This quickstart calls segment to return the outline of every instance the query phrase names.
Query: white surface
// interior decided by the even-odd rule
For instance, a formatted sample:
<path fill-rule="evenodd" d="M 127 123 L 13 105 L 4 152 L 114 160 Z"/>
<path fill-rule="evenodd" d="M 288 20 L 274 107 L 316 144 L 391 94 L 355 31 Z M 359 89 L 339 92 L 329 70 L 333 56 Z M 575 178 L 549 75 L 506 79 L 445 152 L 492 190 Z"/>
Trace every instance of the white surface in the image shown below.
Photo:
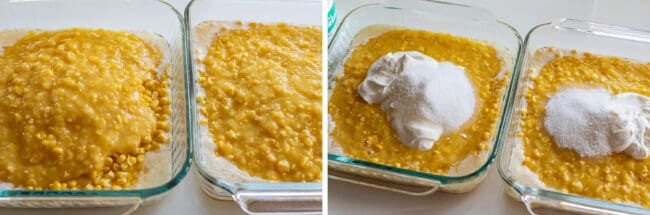
<path fill-rule="evenodd" d="M 244 214 L 239 207 L 234 201 L 220 201 L 212 199 L 203 193 L 199 187 L 199 176 L 194 167 L 193 166 L 186 178 L 175 188 L 171 191 L 167 197 L 163 199 L 158 203 L 143 207 L 137 210 L 133 215 L 197 215 L 220 214 L 231 214 L 235 215 L 240 214 Z"/>
<path fill-rule="evenodd" d="M 503 185 L 494 165 L 489 169 L 489 175 L 481 186 L 472 192 L 464 194 L 453 194 L 439 193 L 424 197 L 412 197 L 349 184 L 330 180 L 329 192 L 330 214 L 486 214 L 526 214 L 523 206 L 517 202 L 509 199 L 503 193 Z M 638 0 L 617 1 L 601 0 L 548 0 L 544 1 L 520 0 L 475 0 L 470 3 L 482 6 L 492 11 L 500 19 L 514 26 L 524 36 L 527 31 L 535 25 L 562 17 L 580 18 L 646 28 L 650 28 L 650 14 L 645 13 L 650 10 L 650 1 Z M 140 215 L 172 215 L 243 214 L 236 203 L 229 201 L 216 201 L 203 194 L 198 186 L 198 177 L 193 168 L 186 178 L 170 192 L 168 196 L 156 204 L 140 208 L 133 214 Z M 374 1 L 364 0 L 336 0 L 339 20 L 351 9 L 359 5 Z M 68 215 L 101 214 L 97 211 L 89 210 L 62 210 L 54 212 L 50 211 L 43 213 L 33 213 L 21 211 L 20 214 L 64 214 Z M 188 0 L 168 0 L 182 14 Z M 0 214 L 18 214 L 20 211 L 12 210 L 0 209 Z"/>

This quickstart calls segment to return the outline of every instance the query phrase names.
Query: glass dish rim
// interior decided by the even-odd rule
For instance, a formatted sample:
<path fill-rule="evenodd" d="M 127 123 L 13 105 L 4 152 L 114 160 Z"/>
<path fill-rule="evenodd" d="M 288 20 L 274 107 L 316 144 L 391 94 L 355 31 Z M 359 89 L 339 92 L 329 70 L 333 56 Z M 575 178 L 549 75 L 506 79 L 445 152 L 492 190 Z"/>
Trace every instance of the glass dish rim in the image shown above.
<path fill-rule="evenodd" d="M 523 184 L 513 178 L 507 169 L 502 168 L 509 168 L 510 164 L 504 167 L 502 164 L 503 160 L 508 160 L 513 153 L 507 155 L 503 152 L 507 146 L 511 146 L 505 140 L 509 138 L 504 137 L 504 142 L 499 146 L 497 154 L 497 170 L 502 180 L 510 187 L 521 196 L 528 194 L 532 194 L 540 196 L 547 197 L 557 200 L 579 203 L 579 204 L 596 205 L 607 208 L 632 213 L 646 213 L 650 212 L 650 208 L 644 208 L 640 206 L 631 205 L 582 196 L 554 191 L 542 188 L 537 188 Z M 528 31 L 525 37 L 521 60 L 522 65 L 518 70 L 525 70 L 523 64 L 528 53 L 528 45 L 530 37 L 539 30 L 545 27 L 551 27 L 555 29 L 552 25 L 566 21 L 574 22 L 593 25 L 604 25 L 608 27 L 614 27 L 623 30 L 647 32 L 650 36 L 650 30 L 646 29 L 636 28 L 617 25 L 613 25 L 579 19 L 567 18 L 561 18 L 556 21 L 546 22 L 535 26 Z M 506 124 L 507 128 L 503 132 L 506 137 L 509 130 L 511 129 L 509 125 L 512 123 L 512 117 L 517 109 L 513 107 L 514 99 L 518 95 L 517 86 L 515 86 L 512 99 L 509 103 L 511 107 L 511 111 L 507 113 Z M 561 30 L 569 31 L 598 36 L 592 32 L 571 28 L 562 28 Z M 519 82 L 519 76 L 521 71 L 517 71 L 517 82 Z"/>
<path fill-rule="evenodd" d="M 193 163 L 199 175 L 211 184 L 219 187 L 231 194 L 234 194 L 241 190 L 256 191 L 318 191 L 322 192 L 322 179 L 318 182 L 231 182 L 220 179 L 207 172 L 204 165 L 197 161 Z M 191 90 L 189 90 L 190 95 L 188 103 L 190 107 L 190 113 L 192 120 L 191 124 L 194 126 L 196 118 L 196 95 L 194 95 L 194 68 L 194 54 L 192 51 L 192 28 L 191 11 L 195 2 L 200 1 L 207 1 L 205 0 L 191 0 L 186 6 L 184 12 L 184 21 L 187 38 L 188 59 L 189 69 L 188 69 L 190 86 Z M 262 2 L 266 4 L 289 3 L 287 2 L 304 4 L 317 3 L 322 4 L 320 0 L 238 0 L 231 3 L 240 4 L 246 2 Z M 198 160 L 197 158 L 199 149 L 194 149 L 193 159 Z M 200 147 L 198 142 L 191 147 Z M 195 134 L 192 132 L 193 140 Z M 321 169 L 321 174 L 325 173 Z"/>
<path fill-rule="evenodd" d="M 163 184 L 154 187 L 141 189 L 115 190 L 67 190 L 63 191 L 49 190 L 44 190 L 38 191 L 34 190 L 0 189 L 0 198 L 9 197 L 81 197 L 137 197 L 143 199 L 161 194 L 170 190 L 181 182 L 187 174 L 191 166 L 192 156 L 192 140 L 190 135 L 193 127 L 190 123 L 190 115 L 186 114 L 187 127 L 185 128 L 188 133 L 186 139 L 188 148 L 185 151 L 186 156 L 183 162 L 183 165 L 177 174 Z M 185 28 L 182 16 L 172 5 L 163 0 L 148 0 L 153 4 L 161 4 L 171 10 L 176 16 L 180 24 L 180 29 L 183 60 L 183 67 L 184 87 L 186 91 L 183 95 L 187 99 L 189 95 L 187 91 L 188 85 L 187 81 L 189 68 L 187 60 L 187 36 L 185 33 Z M 50 0 L 16 0 L 19 2 L 57 2 Z M 186 111 L 190 111 L 189 103 L 186 102 L 185 107 Z M 17 1 L 15 0 L 7 0 L 9 3 Z M 121 0 L 128 4 L 129 0 Z"/>
<path fill-rule="evenodd" d="M 517 49 L 513 60 L 512 73 L 509 81 L 507 90 L 504 95 L 507 96 L 502 101 L 504 106 L 500 116 L 500 122 L 497 126 L 497 131 L 495 136 L 494 143 L 485 162 L 477 169 L 470 173 L 460 176 L 449 176 L 427 173 L 390 166 L 362 160 L 356 159 L 341 155 L 332 154 L 328 152 L 328 162 L 337 162 L 357 166 L 400 174 L 402 175 L 438 181 L 443 184 L 454 182 L 460 182 L 472 179 L 485 172 L 489 167 L 496 156 L 496 152 L 503 141 L 504 123 L 504 116 L 510 109 L 509 105 L 515 85 L 514 81 L 514 77 L 518 77 L 518 73 L 520 65 L 520 60 L 523 48 L 523 41 L 518 31 L 510 25 L 495 18 L 496 23 L 502 25 L 511 31 L 517 40 Z M 382 6 L 386 9 L 401 10 L 413 10 L 408 8 L 400 8 L 382 3 L 372 3 L 359 6 L 347 13 L 341 21 L 328 45 L 328 56 L 334 42 L 340 34 L 342 30 L 342 26 L 352 14 L 367 7 L 374 6 Z M 472 8 L 481 8 L 469 5 L 430 0 L 422 0 L 424 1 L 439 4 L 458 6 Z"/>

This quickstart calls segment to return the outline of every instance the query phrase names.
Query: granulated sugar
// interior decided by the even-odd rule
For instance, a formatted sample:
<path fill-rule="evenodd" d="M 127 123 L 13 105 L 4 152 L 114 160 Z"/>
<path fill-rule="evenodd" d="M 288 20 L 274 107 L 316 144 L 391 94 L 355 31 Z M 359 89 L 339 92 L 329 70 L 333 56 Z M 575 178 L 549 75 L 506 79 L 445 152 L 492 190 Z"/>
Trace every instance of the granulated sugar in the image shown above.
<path fill-rule="evenodd" d="M 589 157 L 607 155 L 612 151 L 608 141 L 609 125 L 607 110 L 606 106 L 612 96 L 604 90 L 567 89 L 559 92 L 552 96 L 548 102 L 546 107 L 545 128 L 553 137 L 557 145 L 561 148 L 566 148 L 574 150 L 582 156 L 587 156 Z"/>
<path fill-rule="evenodd" d="M 646 137 L 646 132 L 650 132 L 650 99 L 642 95 L 631 93 L 622 93 L 613 96 L 601 89 L 568 89 L 559 92 L 551 97 L 546 107 L 545 128 L 553 137 L 556 144 L 560 147 L 574 150 L 582 156 L 593 157 L 606 155 L 612 152 L 623 152 L 636 159 L 646 159 L 650 154 L 650 141 L 650 137 Z"/>
<path fill-rule="evenodd" d="M 442 125 L 444 130 L 448 131 L 455 130 L 458 128 L 471 117 L 475 107 L 475 97 L 472 85 L 464 73 L 464 68 L 452 64 L 447 62 L 433 63 L 423 59 L 424 63 L 407 65 L 405 71 L 399 75 L 393 83 L 386 90 L 392 93 L 382 105 L 382 109 L 391 109 L 401 105 L 403 111 L 422 116 Z"/>
<path fill-rule="evenodd" d="M 382 109 L 388 114 L 389 120 L 401 143 L 422 150 L 430 149 L 443 133 L 455 131 L 471 118 L 475 109 L 476 98 L 472 84 L 466 76 L 464 68 L 448 62 L 439 62 L 434 59 L 419 52 L 405 52 L 389 53 L 375 62 L 369 70 L 365 80 L 359 85 L 358 92 L 365 101 L 372 104 L 380 103 Z"/>

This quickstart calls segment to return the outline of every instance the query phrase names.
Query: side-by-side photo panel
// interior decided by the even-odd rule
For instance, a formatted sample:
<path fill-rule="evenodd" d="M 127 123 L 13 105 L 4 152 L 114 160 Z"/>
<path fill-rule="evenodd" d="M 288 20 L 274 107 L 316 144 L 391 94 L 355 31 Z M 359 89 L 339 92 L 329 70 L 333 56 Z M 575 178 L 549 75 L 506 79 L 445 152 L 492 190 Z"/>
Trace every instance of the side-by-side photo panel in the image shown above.
<path fill-rule="evenodd" d="M 256 215 L 495 214 L 608 214 L 627 215 L 650 214 L 650 79 L 650 1 L 573 0 L 569 1 L 499 0 L 140 0 L 0 0 L 0 215 L 85 214 L 155 215 L 200 214 Z"/>
<path fill-rule="evenodd" d="M 579 7 L 527 1 L 514 5 L 510 1 L 462 3 L 415 0 L 388 1 L 376 0 L 336 0 L 332 10 L 340 19 L 328 45 L 328 213 L 333 214 L 648 214 L 650 202 L 648 174 L 650 145 L 646 144 L 648 127 L 649 81 L 650 19 L 644 11 L 650 4 L 639 4 L 633 9 L 619 3 L 603 1 L 574 1 Z"/>

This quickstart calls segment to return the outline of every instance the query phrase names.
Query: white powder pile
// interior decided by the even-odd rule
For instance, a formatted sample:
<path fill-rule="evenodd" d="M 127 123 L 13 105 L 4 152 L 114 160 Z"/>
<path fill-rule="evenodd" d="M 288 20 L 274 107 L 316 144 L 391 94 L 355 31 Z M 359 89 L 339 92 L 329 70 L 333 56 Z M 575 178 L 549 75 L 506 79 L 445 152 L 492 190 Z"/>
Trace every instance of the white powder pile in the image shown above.
<path fill-rule="evenodd" d="M 443 133 L 455 131 L 471 118 L 475 109 L 476 98 L 472 84 L 466 76 L 463 68 L 447 62 L 439 62 L 419 52 L 405 52 L 389 53 L 372 64 L 365 80 L 359 85 L 358 92 L 365 101 L 372 104 L 380 103 L 382 109 L 388 114 L 389 120 L 401 143 L 422 150 L 430 149 Z"/>
<path fill-rule="evenodd" d="M 611 96 L 604 90 L 593 90 L 571 89 L 559 92 L 551 97 L 546 107 L 545 127 L 549 133 L 553 136 L 556 144 L 561 148 L 566 148 L 574 150 L 583 156 L 597 156 L 609 154 L 611 150 L 608 139 L 609 124 L 606 104 L 607 104 Z"/>
<path fill-rule="evenodd" d="M 650 146 L 646 145 L 650 143 L 650 135 L 646 136 L 650 128 L 650 99 L 641 95 L 632 93 L 623 93 L 613 96 L 603 89 L 565 89 L 552 96 L 546 106 L 545 127 L 554 139 L 557 146 L 573 150 L 584 157 L 594 157 L 607 155 L 613 152 L 623 152 L 636 159 L 646 159 L 650 153 Z"/>

